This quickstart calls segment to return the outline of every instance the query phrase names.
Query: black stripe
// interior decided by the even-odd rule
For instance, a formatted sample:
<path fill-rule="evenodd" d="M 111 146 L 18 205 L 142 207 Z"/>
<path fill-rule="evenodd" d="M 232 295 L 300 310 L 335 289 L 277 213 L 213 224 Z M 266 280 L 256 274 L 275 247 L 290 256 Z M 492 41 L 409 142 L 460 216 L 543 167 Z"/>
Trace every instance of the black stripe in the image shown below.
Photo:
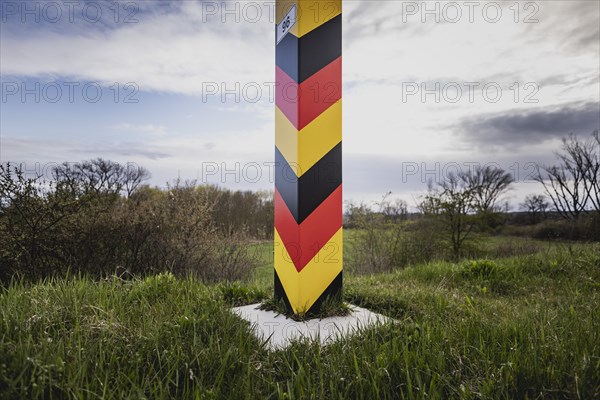
<path fill-rule="evenodd" d="M 343 271 L 341 271 L 314 303 L 306 313 L 306 317 L 310 317 L 319 314 L 321 306 L 326 299 L 330 299 L 336 301 L 341 301 L 343 298 L 342 285 L 343 287 Z M 276 300 L 283 300 L 286 307 L 289 312 L 293 313 L 293 310 L 276 270 L 274 272 L 274 295 Z"/>
<path fill-rule="evenodd" d="M 290 303 L 276 270 L 274 270 L 274 296 L 276 300 L 283 300 L 285 304 L 287 310 L 293 313 L 293 310 Z"/>
<path fill-rule="evenodd" d="M 287 34 L 276 47 L 276 65 L 289 75 L 293 80 L 299 84 L 316 73 L 342 55 L 342 20 L 340 14 L 300 38 L 298 38 L 292 34 Z"/>
<path fill-rule="evenodd" d="M 298 224 L 303 222 L 331 193 L 341 185 L 342 181 L 342 143 L 340 142 L 299 178 L 295 174 L 294 170 L 276 147 L 275 152 L 275 186 Z"/>

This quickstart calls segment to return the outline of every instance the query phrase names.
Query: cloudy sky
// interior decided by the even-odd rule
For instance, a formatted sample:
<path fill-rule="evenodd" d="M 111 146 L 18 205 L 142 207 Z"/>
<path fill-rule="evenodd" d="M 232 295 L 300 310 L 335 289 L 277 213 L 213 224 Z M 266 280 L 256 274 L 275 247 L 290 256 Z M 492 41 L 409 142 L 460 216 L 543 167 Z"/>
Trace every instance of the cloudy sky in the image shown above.
<path fill-rule="evenodd" d="M 271 166 L 274 156 L 274 2 L 126 1 L 51 1 L 1 1 L 0 64 L 2 95 L 0 106 L 1 161 L 24 162 L 28 170 L 44 172 L 51 163 L 100 157 L 144 165 L 153 174 L 151 183 L 160 186 L 177 177 L 215 183 L 235 189 L 263 190 L 272 188 Z M 516 206 L 524 194 L 541 191 L 538 184 L 530 182 L 534 163 L 550 163 L 563 135 L 572 132 L 584 137 L 600 127 L 600 1 L 567 1 L 473 2 L 343 1 L 344 199 L 371 202 L 389 190 L 413 204 L 429 178 L 439 180 L 447 173 L 479 163 L 495 163 L 512 172 L 518 183 L 508 198 Z"/>

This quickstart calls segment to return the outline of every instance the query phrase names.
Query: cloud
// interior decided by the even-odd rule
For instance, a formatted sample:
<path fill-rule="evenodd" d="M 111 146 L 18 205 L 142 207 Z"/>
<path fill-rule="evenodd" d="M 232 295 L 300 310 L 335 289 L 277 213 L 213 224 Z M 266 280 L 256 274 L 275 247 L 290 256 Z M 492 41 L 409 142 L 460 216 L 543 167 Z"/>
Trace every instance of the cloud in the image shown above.
<path fill-rule="evenodd" d="M 261 18 L 252 20 L 244 2 L 208 2 L 218 8 L 217 15 L 207 15 L 207 2 L 193 1 L 173 2 L 149 1 L 132 3 L 141 9 L 134 16 L 137 23 L 116 23 L 112 20 L 114 3 L 106 2 L 106 24 L 91 24 L 80 18 L 71 24 L 36 24 L 34 29 L 23 32 L 23 26 L 10 21 L 3 26 L 0 50 L 2 75 L 35 77 L 54 76 L 112 84 L 136 82 L 141 90 L 199 95 L 208 83 L 226 83 L 229 88 L 235 83 L 273 82 L 274 69 L 273 22 L 264 3 L 260 3 Z M 591 1 L 565 1 L 538 3 L 537 23 L 529 24 L 521 23 L 531 10 L 520 9 L 520 23 L 514 23 L 513 3 L 502 3 L 502 20 L 496 24 L 487 23 L 482 16 L 482 5 L 476 8 L 474 24 L 468 21 L 468 8 L 461 6 L 463 15 L 459 23 L 448 23 L 443 3 L 435 2 L 440 10 L 438 16 L 424 13 L 429 6 L 422 2 L 387 2 L 353 1 L 344 5 L 344 80 L 353 85 L 375 80 L 401 82 L 414 79 L 431 80 L 438 76 L 456 77 L 461 81 L 482 81 L 509 71 L 512 79 L 536 81 L 568 71 L 572 77 L 587 73 L 590 60 L 597 68 L 599 4 Z M 413 3 L 420 9 L 414 14 L 404 16 L 408 3 Z M 224 13 L 225 8 L 233 5 L 238 8 L 232 15 Z M 564 57 L 560 52 L 576 53 L 584 58 Z M 121 10 L 121 20 L 127 16 L 127 11 Z"/>
<path fill-rule="evenodd" d="M 24 27 L 14 23 L 3 29 L 0 53 L 2 61 L 1 70 L 3 75 L 35 77 L 57 76 L 82 81 L 91 81 L 106 84 L 135 82 L 142 91 L 152 91 L 199 95 L 207 83 L 227 83 L 230 88 L 237 82 L 272 82 L 274 73 L 274 49 L 272 45 L 272 25 L 266 17 L 255 22 L 241 19 L 237 23 L 235 14 L 223 23 L 217 18 L 208 19 L 203 12 L 203 3 L 186 1 L 166 9 L 154 9 L 138 14 L 138 23 L 122 24 L 112 29 L 90 29 L 91 24 L 72 24 L 61 30 L 40 27 L 23 35 Z"/>
<path fill-rule="evenodd" d="M 600 18 L 600 4 L 596 1 L 560 1 L 553 7 L 547 8 L 541 7 L 541 12 L 540 18 L 546 19 L 548 23 L 553 25 L 554 29 L 548 32 L 564 50 L 574 53 L 579 53 L 592 51 L 597 54 L 600 47 L 600 25 L 598 22 Z"/>
<path fill-rule="evenodd" d="M 458 129 L 463 139 L 481 146 L 492 146 L 505 148 L 514 146 L 538 144 L 560 138 L 570 133 L 582 135 L 587 135 L 600 127 L 600 103 L 577 103 L 556 107 L 524 111 L 511 111 L 493 115 L 483 115 L 461 121 Z"/>
<path fill-rule="evenodd" d="M 89 141 L 84 143 L 58 139 L 45 139 L 2 136 L 2 162 L 24 162 L 41 164 L 49 162 L 53 163 L 81 161 L 83 159 L 99 157 L 129 161 L 157 160 L 167 158 L 173 158 L 172 154 L 153 143 L 145 141 L 131 141 L 115 142 Z"/>
<path fill-rule="evenodd" d="M 136 159 L 159 160 L 173 157 L 172 154 L 158 149 L 153 146 L 148 146 L 141 142 L 136 142 L 131 141 L 117 144 L 109 144 L 84 148 L 81 152 L 88 155 L 89 158 L 97 157 L 98 154 L 107 154 L 111 158 L 124 159 Z"/>
<path fill-rule="evenodd" d="M 162 136 L 166 134 L 167 129 L 164 125 L 144 124 L 137 124 L 122 123 L 111 127 L 112 129 L 131 133 L 138 133 L 145 134 L 149 135 Z"/>

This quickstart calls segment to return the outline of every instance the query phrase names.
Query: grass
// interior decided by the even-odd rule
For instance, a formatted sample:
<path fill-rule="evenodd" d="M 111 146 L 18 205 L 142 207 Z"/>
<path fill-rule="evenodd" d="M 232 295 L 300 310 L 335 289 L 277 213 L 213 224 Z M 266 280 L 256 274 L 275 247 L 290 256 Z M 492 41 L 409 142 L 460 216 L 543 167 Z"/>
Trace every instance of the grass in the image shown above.
<path fill-rule="evenodd" d="M 346 276 L 344 300 L 398 319 L 399 323 L 366 331 L 323 348 L 307 340 L 282 351 L 270 352 L 249 333 L 249 327 L 229 312 L 231 306 L 256 302 L 271 296 L 272 270 L 267 260 L 251 282 L 207 286 L 192 278 L 179 279 L 167 274 L 134 281 L 108 280 L 96 282 L 78 277 L 29 285 L 18 281 L 0 290 L 0 398 L 195 398 L 365 398 L 489 398 L 556 398 L 591 399 L 600 397 L 600 245 L 559 245 L 543 249 L 536 254 L 456 263 L 435 262 L 375 276 Z M 255 245 L 268 257 L 269 245 Z"/>

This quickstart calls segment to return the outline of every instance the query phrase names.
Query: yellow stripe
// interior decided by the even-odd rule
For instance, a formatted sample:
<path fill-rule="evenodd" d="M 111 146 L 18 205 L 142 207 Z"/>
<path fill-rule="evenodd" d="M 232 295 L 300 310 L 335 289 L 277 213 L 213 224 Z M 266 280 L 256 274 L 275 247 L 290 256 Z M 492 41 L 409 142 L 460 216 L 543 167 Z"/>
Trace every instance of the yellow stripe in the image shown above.
<path fill-rule="evenodd" d="M 342 0 L 276 0 L 276 20 L 278 24 L 288 12 L 295 3 L 297 7 L 298 22 L 292 28 L 290 32 L 297 37 L 301 37 L 321 25 L 342 13 Z"/>
<path fill-rule="evenodd" d="M 306 312 L 315 302 L 342 270 L 343 253 L 342 248 L 342 228 L 341 228 L 299 273 L 297 271 L 276 229 L 274 235 L 274 266 L 295 314 Z M 302 251 L 310 251 L 308 248 Z"/>
<path fill-rule="evenodd" d="M 294 126 L 280 110 L 276 107 L 276 116 L 275 120 L 276 128 L 276 146 L 299 177 L 315 164 L 342 140 L 342 105 L 341 100 L 339 100 L 331 106 L 314 120 L 304 127 L 301 131 L 297 131 Z"/>

